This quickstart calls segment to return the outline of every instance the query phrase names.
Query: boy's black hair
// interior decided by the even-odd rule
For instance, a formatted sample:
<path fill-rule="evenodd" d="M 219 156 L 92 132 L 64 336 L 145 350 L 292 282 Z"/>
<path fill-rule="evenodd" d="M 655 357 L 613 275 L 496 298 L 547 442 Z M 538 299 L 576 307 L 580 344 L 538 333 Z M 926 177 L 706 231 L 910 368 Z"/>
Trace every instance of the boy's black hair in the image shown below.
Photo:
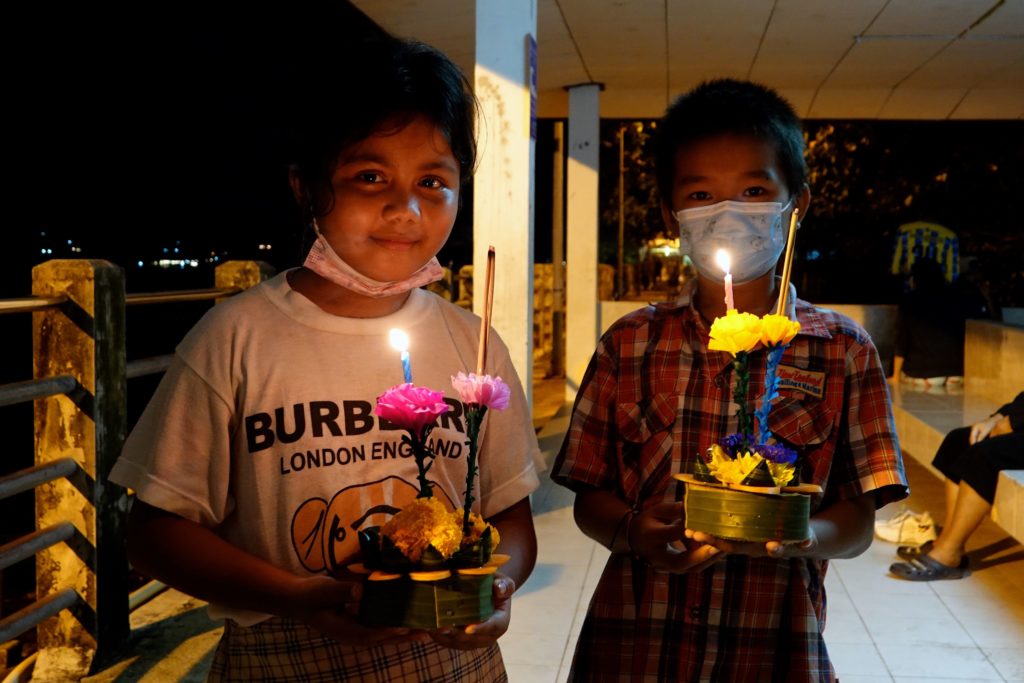
<path fill-rule="evenodd" d="M 446 138 L 460 167 L 460 184 L 466 184 L 472 177 L 476 160 L 475 123 L 477 104 L 470 85 L 462 71 L 443 53 L 426 44 L 387 37 L 364 43 L 356 49 L 340 50 L 331 63 L 313 66 L 318 75 L 306 74 L 309 90 L 303 99 L 302 122 L 296 127 L 291 164 L 304 192 L 302 211 L 316 217 L 330 212 L 333 203 L 332 176 L 343 150 L 377 132 L 399 129 L 416 116 L 424 116 L 433 122 Z"/>
<path fill-rule="evenodd" d="M 684 145 L 725 134 L 746 135 L 769 142 L 774 146 L 786 185 L 791 195 L 796 195 L 807 182 L 807 171 L 803 155 L 804 141 L 801 122 L 790 104 L 773 90 L 755 83 L 731 79 L 718 79 L 705 82 L 677 98 L 668 109 L 657 127 L 656 152 L 656 171 L 658 188 L 663 202 L 670 205 L 674 180 L 676 152 Z"/>

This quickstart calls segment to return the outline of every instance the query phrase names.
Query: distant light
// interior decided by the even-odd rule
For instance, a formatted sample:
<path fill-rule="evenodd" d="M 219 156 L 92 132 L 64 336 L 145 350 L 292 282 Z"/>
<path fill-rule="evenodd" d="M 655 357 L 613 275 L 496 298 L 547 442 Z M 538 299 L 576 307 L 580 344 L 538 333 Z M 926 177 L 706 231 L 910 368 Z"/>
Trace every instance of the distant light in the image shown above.
<path fill-rule="evenodd" d="M 179 248 L 177 247 L 176 246 L 173 250 L 174 253 L 179 253 Z"/>
<path fill-rule="evenodd" d="M 219 261 L 219 257 L 218 256 L 214 256 L 213 259 L 215 261 Z"/>
<path fill-rule="evenodd" d="M 47 252 L 46 248 L 42 248 L 41 251 L 42 254 L 46 254 Z"/>
<path fill-rule="evenodd" d="M 198 260 L 197 260 L 194 259 L 189 262 L 191 267 L 198 267 Z"/>
<path fill-rule="evenodd" d="M 165 248 L 162 249 L 163 253 L 168 253 L 169 251 L 169 249 L 165 247 Z"/>
<path fill-rule="evenodd" d="M 46 232 L 41 230 L 40 235 L 41 236 L 45 237 L 46 236 Z"/>
<path fill-rule="evenodd" d="M 807 260 L 810 261 L 818 260 L 821 256 L 820 250 L 813 249 L 808 252 L 807 256 Z"/>
<path fill-rule="evenodd" d="M 68 245 L 71 245 L 72 244 L 72 240 L 70 239 L 68 239 L 67 242 Z"/>
<path fill-rule="evenodd" d="M 144 264 L 143 261 L 139 260 L 138 262 L 137 260 L 137 266 L 139 267 L 143 267 Z"/>

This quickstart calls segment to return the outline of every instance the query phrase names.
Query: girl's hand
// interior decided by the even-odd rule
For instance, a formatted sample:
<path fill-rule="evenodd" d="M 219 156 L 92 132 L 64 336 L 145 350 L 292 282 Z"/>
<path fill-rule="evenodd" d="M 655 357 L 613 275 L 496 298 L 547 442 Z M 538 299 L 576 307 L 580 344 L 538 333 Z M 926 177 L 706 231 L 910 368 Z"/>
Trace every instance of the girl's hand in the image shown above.
<path fill-rule="evenodd" d="M 1008 416 L 1000 416 L 1000 418 L 996 423 L 989 434 L 989 438 L 1012 433 L 1013 431 L 1012 425 Z"/>
<path fill-rule="evenodd" d="M 362 589 L 361 583 L 357 580 L 336 579 L 326 576 L 316 576 L 301 579 L 294 603 L 295 613 L 283 615 L 301 621 L 338 642 L 350 645 L 375 645 L 425 639 L 425 632 L 404 628 L 372 628 L 361 625 L 355 618 Z"/>
<path fill-rule="evenodd" d="M 1005 432 L 994 433 L 994 431 L 1001 422 L 1006 421 L 1006 427 L 1009 427 L 1009 419 L 1001 414 L 997 413 L 988 418 L 971 426 L 969 442 L 972 445 L 976 444 L 990 436 L 995 436 L 1001 433 L 1009 433 L 1009 429 Z"/>
<path fill-rule="evenodd" d="M 440 645 L 450 648 L 464 650 L 472 650 L 488 647 L 494 643 L 507 631 L 510 622 L 511 598 L 516 589 L 512 579 L 502 574 L 495 574 L 493 591 L 494 612 L 486 621 L 464 627 L 449 627 L 429 632 L 431 638 Z"/>
<path fill-rule="evenodd" d="M 784 543 L 780 541 L 754 542 L 746 542 L 726 540 L 703 532 L 685 529 L 685 537 L 697 543 L 713 547 L 726 554 L 737 554 L 755 557 L 766 557 L 779 558 L 810 555 L 818 544 L 812 528 L 810 538 L 803 541 Z"/>
<path fill-rule="evenodd" d="M 628 523 L 627 530 L 629 545 L 633 552 L 658 570 L 672 573 L 699 572 L 717 561 L 720 550 L 712 545 L 693 544 L 683 541 L 685 529 L 682 519 L 683 513 L 683 503 L 664 502 L 654 505 L 640 512 Z"/>

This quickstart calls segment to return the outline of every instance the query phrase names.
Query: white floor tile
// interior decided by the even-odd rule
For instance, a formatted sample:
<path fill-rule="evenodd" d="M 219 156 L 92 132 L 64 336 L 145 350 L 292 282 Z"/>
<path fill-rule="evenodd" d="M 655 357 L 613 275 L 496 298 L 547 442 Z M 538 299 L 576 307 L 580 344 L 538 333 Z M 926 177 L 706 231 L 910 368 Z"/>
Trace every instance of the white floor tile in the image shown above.
<path fill-rule="evenodd" d="M 557 667 L 544 666 L 524 664 L 511 664 L 506 661 L 506 667 L 509 683 L 556 683 L 559 671 Z"/>
<path fill-rule="evenodd" d="M 842 681 L 847 675 L 877 676 L 888 676 L 889 673 L 881 657 L 873 644 L 853 643 L 827 643 L 827 649 L 831 660 L 838 676 Z"/>
<path fill-rule="evenodd" d="M 927 678 L 931 680 L 944 679 L 962 679 L 976 682 L 985 681 L 1002 681 L 1002 678 L 980 649 L 973 647 L 961 647 L 894 644 L 877 644 L 878 650 L 893 677 L 904 676 L 914 676 Z"/>
<path fill-rule="evenodd" d="M 561 664 L 566 645 L 567 637 L 564 631 L 561 636 L 553 636 L 545 634 L 519 634 L 507 633 L 501 640 L 501 647 L 503 659 L 507 664 L 532 665 L 554 668 L 555 673 Z"/>
<path fill-rule="evenodd" d="M 855 643 L 870 644 L 874 642 L 859 616 L 854 611 L 837 613 L 830 609 L 824 633 L 826 644 L 830 650 L 833 643 Z"/>
<path fill-rule="evenodd" d="M 1018 641 L 1017 646 L 1012 648 L 992 648 L 982 647 L 983 651 L 996 669 L 1007 681 L 1024 681 L 1024 651 L 1020 646 L 1023 641 Z"/>
<path fill-rule="evenodd" d="M 903 618 L 891 617 L 873 622 L 871 626 L 871 636 L 877 644 L 943 645 L 962 647 L 974 644 L 967 632 L 957 620 L 949 615 L 936 615 L 925 618 Z"/>
<path fill-rule="evenodd" d="M 950 617 L 950 612 L 942 601 L 931 591 L 922 592 L 916 595 L 853 592 L 851 588 L 851 598 L 857 611 L 863 618 L 870 631 L 876 623 L 893 618 L 931 618 L 938 615 Z"/>
<path fill-rule="evenodd" d="M 893 679 L 887 675 L 851 675 L 847 674 L 841 676 L 840 683 L 892 683 Z"/>

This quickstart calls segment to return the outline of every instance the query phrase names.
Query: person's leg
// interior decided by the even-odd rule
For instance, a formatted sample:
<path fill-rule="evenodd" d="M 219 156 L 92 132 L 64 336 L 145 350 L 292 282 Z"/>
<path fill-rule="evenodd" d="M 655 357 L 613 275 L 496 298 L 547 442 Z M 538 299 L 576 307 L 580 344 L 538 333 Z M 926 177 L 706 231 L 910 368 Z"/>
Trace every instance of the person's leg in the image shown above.
<path fill-rule="evenodd" d="M 944 482 L 945 486 L 945 497 L 946 503 L 945 516 L 943 524 L 943 529 L 949 529 L 953 522 L 954 513 L 960 488 L 960 484 L 947 478 Z"/>
<path fill-rule="evenodd" d="M 953 514 L 934 543 L 928 555 L 944 565 L 954 567 L 959 565 L 965 552 L 965 546 L 968 539 L 986 517 L 991 509 L 991 502 L 985 499 L 965 482 L 961 482 L 958 488 Z"/>

